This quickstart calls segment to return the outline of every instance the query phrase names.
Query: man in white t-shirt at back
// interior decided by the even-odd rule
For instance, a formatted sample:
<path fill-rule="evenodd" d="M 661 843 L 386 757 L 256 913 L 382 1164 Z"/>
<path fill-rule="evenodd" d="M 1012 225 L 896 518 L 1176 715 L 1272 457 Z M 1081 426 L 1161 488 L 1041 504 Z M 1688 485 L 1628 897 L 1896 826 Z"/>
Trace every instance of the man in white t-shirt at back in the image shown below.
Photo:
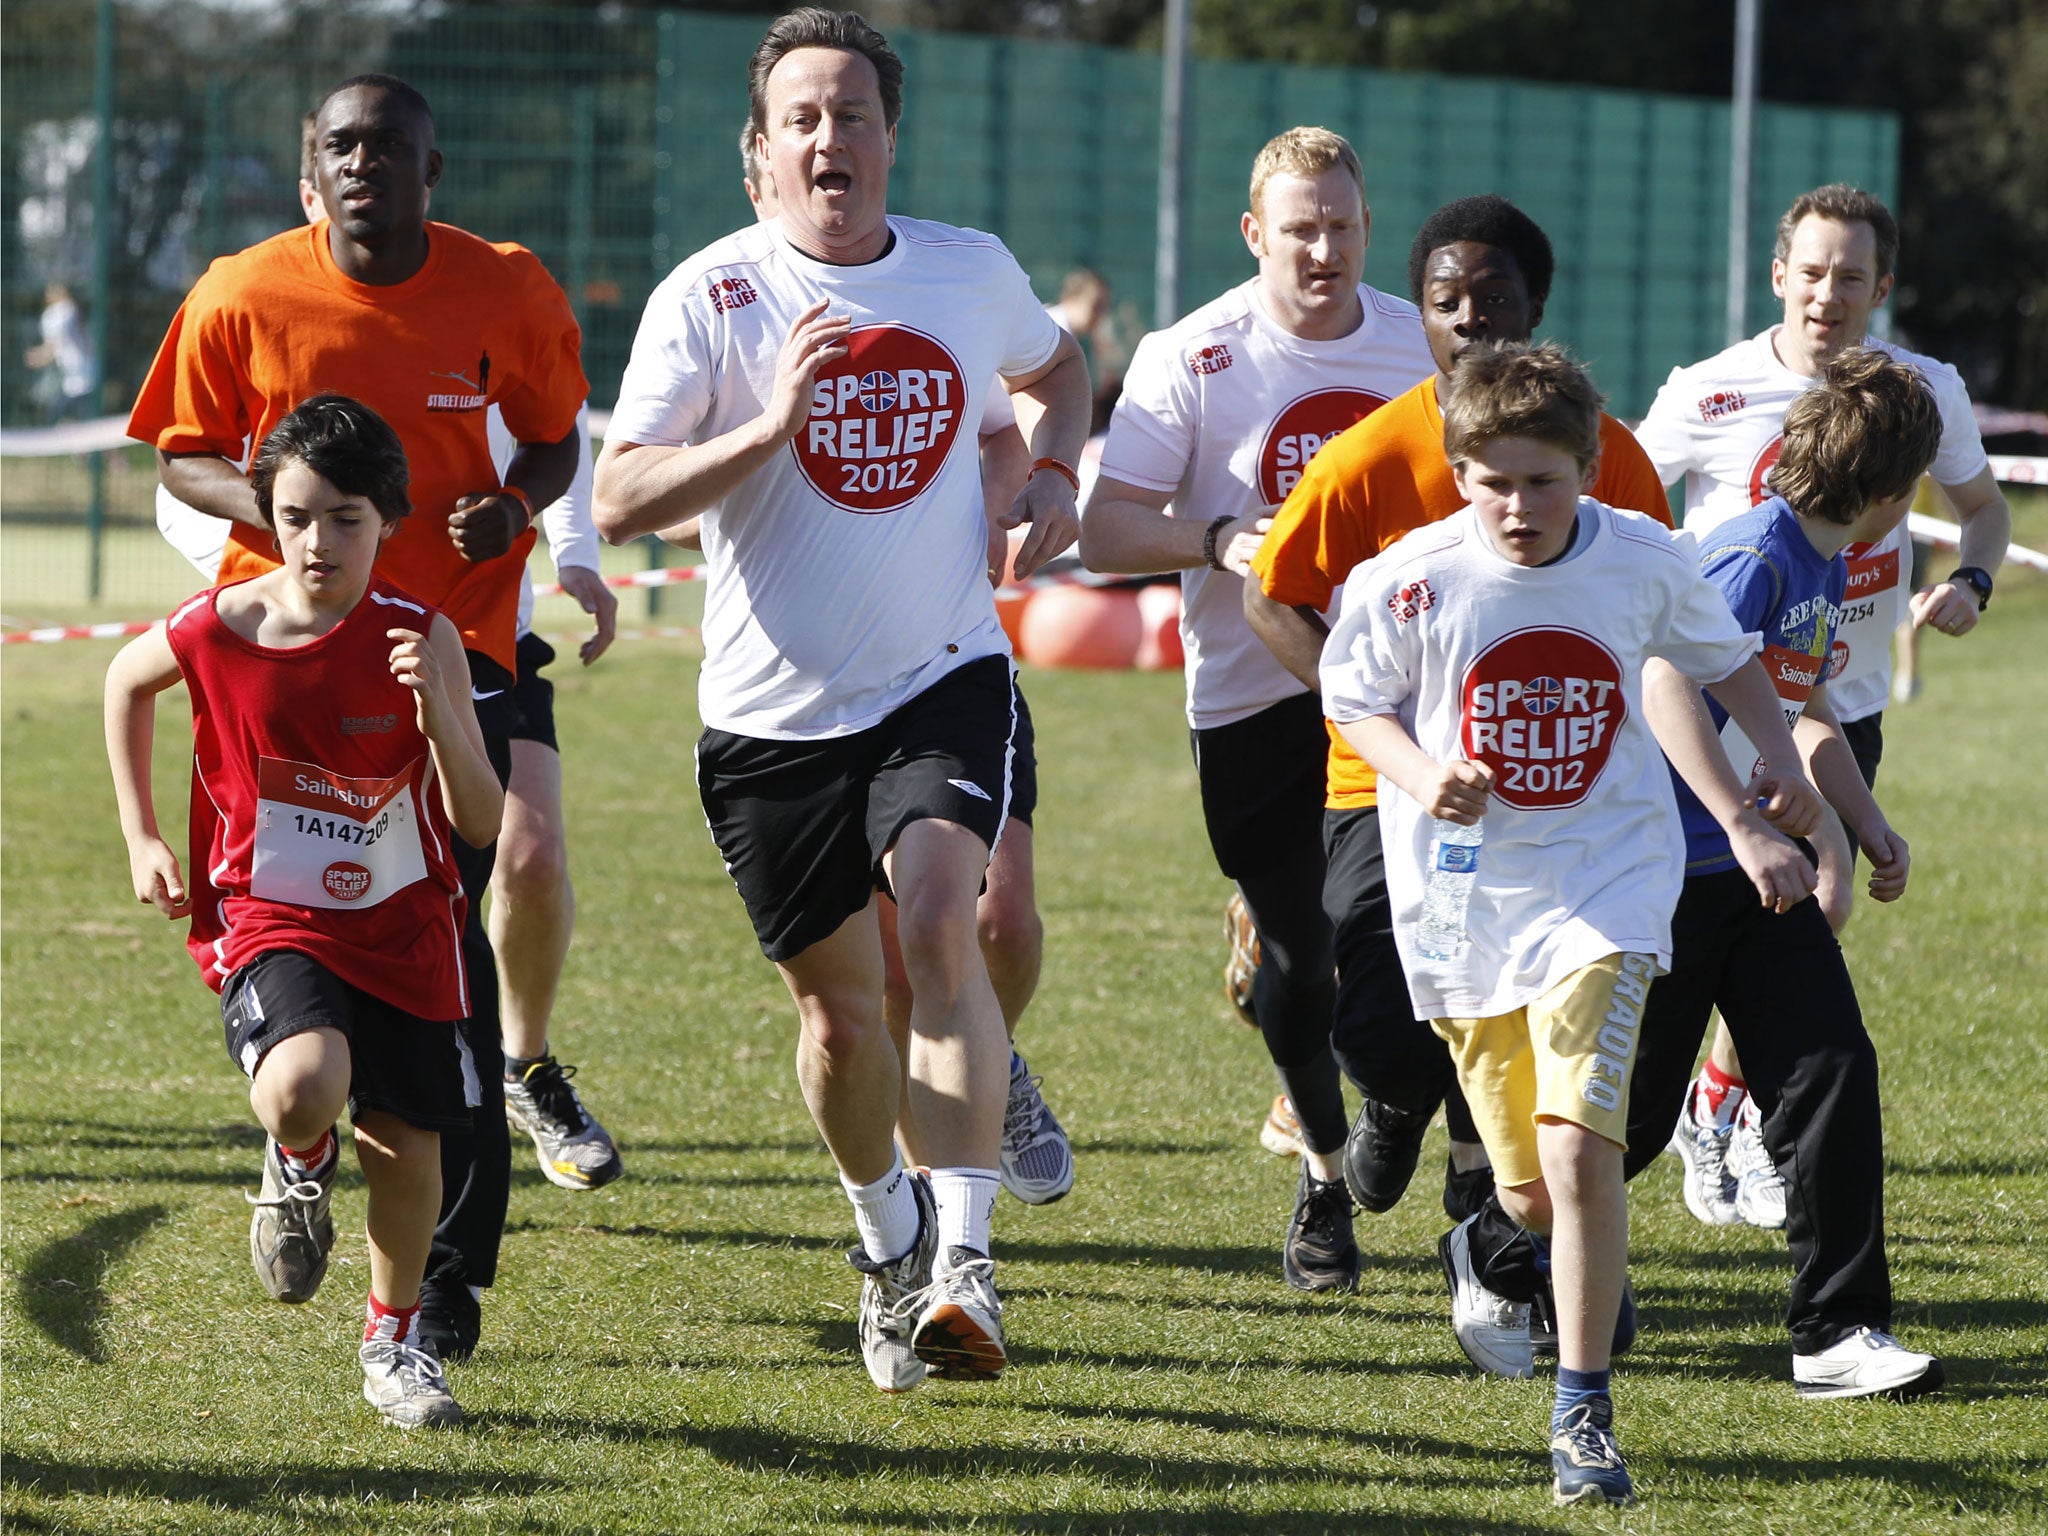
<path fill-rule="evenodd" d="M 1891 636 L 1902 621 L 1957 637 L 1975 628 L 2010 538 L 2010 512 L 1989 467 L 1964 384 L 1953 367 L 1868 334 L 1872 316 L 1893 290 L 1899 236 L 1895 219 L 1879 198 L 1839 182 L 1798 197 L 1779 221 L 1772 270 L 1774 292 L 1784 304 L 1782 319 L 1762 332 L 1690 367 L 1674 369 L 1636 434 L 1667 485 L 1684 477 L 1685 529 L 1699 534 L 1771 497 L 1764 477 L 1778 458 L 1786 407 L 1815 380 L 1824 362 L 1853 346 L 1873 345 L 1917 369 L 1933 389 L 1942 417 L 1941 444 L 1930 474 L 1961 523 L 1959 566 L 1947 579 L 1912 593 L 1910 541 L 1904 523 L 1876 543 L 1848 548 L 1849 585 L 1825 673 L 1828 696 L 1867 785 L 1874 783 L 1882 752 L 1882 715 L 1891 687 Z M 1760 1123 L 1725 1028 L 1719 1028 L 1673 1141 L 1687 1164 L 1687 1206 L 1709 1224 L 1747 1223 L 1774 1228 L 1785 1225 L 1783 1186 L 1763 1147 Z"/>
<path fill-rule="evenodd" d="M 927 1375 L 993 1378 L 1007 1363 L 989 1239 L 1011 1055 L 977 939 L 976 900 L 1008 807 L 1013 712 L 1009 648 L 994 609 L 974 426 L 996 374 L 1042 407 L 1031 438 L 1036 461 L 1012 517 L 1033 525 L 1015 560 L 1023 576 L 1075 535 L 1073 462 L 1086 436 L 1089 388 L 1077 344 L 1044 314 L 1018 264 L 991 235 L 887 214 L 887 186 L 901 106 L 902 62 L 860 16 L 805 8 L 775 21 L 751 60 L 750 109 L 782 204 L 777 222 L 741 229 L 687 260 L 650 296 L 597 471 L 597 526 L 615 542 L 700 517 L 707 574 L 696 774 L 708 821 L 758 935 L 799 1007 L 799 1080 L 853 1205 L 861 1242 L 848 1256 L 864 1277 L 858 1328 L 870 1376 L 884 1392 L 914 1389 Z M 907 1084 L 932 1170 L 906 1170 L 893 1142 L 902 1073 L 885 1024 L 877 891 L 896 897 L 904 962 L 914 991 Z"/>
<path fill-rule="evenodd" d="M 1083 522 L 1082 557 L 1097 572 L 1181 572 L 1187 699 L 1205 821 L 1220 870 L 1235 883 L 1256 928 L 1262 957 L 1252 1007 L 1297 1118 L 1306 1156 L 1282 1250 L 1283 1277 L 1298 1290 L 1356 1290 L 1359 1261 L 1342 1164 L 1348 1124 L 1330 1030 L 1336 1001 L 1334 929 L 1323 908 L 1326 733 L 1319 694 L 1290 673 L 1252 630 L 1243 613 L 1244 576 L 1270 518 L 1321 445 L 1435 371 L 1416 306 L 1361 282 L 1370 224 L 1360 163 L 1350 143 L 1324 128 L 1296 127 L 1273 138 L 1255 159 L 1241 232 L 1258 264 L 1257 275 L 1137 346 Z"/>

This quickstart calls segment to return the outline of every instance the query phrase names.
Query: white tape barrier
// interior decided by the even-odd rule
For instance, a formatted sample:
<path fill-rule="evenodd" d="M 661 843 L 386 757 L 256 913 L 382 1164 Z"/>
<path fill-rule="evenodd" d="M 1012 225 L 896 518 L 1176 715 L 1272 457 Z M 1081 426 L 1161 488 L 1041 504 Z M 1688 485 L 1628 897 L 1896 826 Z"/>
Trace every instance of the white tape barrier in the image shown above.
<path fill-rule="evenodd" d="M 48 457 L 108 452 L 139 445 L 126 432 L 128 416 L 118 415 L 40 427 L 0 428 L 0 457 Z M 587 415 L 593 437 L 601 441 L 609 427 L 610 411 L 592 408 Z"/>

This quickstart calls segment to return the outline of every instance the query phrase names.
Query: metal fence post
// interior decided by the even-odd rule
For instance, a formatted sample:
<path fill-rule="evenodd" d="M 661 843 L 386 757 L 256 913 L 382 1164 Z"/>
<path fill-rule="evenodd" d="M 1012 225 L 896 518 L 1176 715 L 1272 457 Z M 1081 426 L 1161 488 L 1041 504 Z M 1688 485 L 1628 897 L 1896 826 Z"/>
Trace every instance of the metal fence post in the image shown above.
<path fill-rule="evenodd" d="M 95 147 L 91 332 L 94 375 L 103 401 L 110 363 L 114 200 L 116 15 L 114 0 L 99 0 L 96 27 L 94 102 L 96 129 Z M 94 453 L 89 460 L 88 553 L 87 600 L 97 602 L 101 595 L 106 466 L 104 454 Z"/>
<path fill-rule="evenodd" d="M 594 184 L 596 176 L 596 92 L 592 86 L 578 86 L 571 95 L 572 133 L 572 154 L 568 216 L 566 270 L 568 297 L 579 326 L 584 325 L 594 237 Z"/>

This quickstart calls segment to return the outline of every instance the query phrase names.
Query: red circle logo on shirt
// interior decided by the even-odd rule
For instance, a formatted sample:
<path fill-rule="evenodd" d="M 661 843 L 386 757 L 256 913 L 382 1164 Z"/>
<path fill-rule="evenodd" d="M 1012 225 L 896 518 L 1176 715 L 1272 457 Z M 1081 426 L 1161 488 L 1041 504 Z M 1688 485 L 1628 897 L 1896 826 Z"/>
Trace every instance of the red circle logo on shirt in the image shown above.
<path fill-rule="evenodd" d="M 935 338 L 906 326 L 887 324 L 856 328 L 850 335 L 848 356 L 823 370 L 814 386 L 810 414 L 791 446 L 803 476 L 816 492 L 842 510 L 862 514 L 895 512 L 916 498 L 936 479 L 957 437 L 968 402 L 966 383 L 954 356 Z"/>
<path fill-rule="evenodd" d="M 1299 481 L 1307 465 L 1322 445 L 1386 403 L 1386 397 L 1358 389 L 1334 388 L 1305 393 L 1284 407 L 1268 430 L 1257 460 L 1258 486 L 1262 503 L 1272 508 L 1281 504 Z"/>
<path fill-rule="evenodd" d="M 1835 638 L 1830 644 L 1827 662 L 1822 681 L 1832 681 L 1840 676 L 1846 668 L 1851 654 L 1851 647 L 1844 641 Z"/>
<path fill-rule="evenodd" d="M 338 861 L 327 867 L 322 876 L 323 885 L 329 895 L 338 901 L 349 903 L 357 902 L 368 893 L 372 883 L 372 871 L 354 862 Z"/>
<path fill-rule="evenodd" d="M 1494 792 L 1503 802 L 1521 809 L 1561 809 L 1582 803 L 1604 771 L 1628 712 L 1619 661 L 1606 647 L 1582 632 L 1561 628 L 1536 628 L 1515 632 L 1491 644 L 1467 669 L 1462 692 L 1461 747 L 1466 758 L 1487 764 L 1495 773 Z"/>
<path fill-rule="evenodd" d="M 1752 506 L 1758 505 L 1777 494 L 1767 483 L 1767 475 L 1780 458 L 1783 444 L 1782 432 L 1773 436 L 1759 451 L 1751 467 L 1749 475 L 1749 490 Z"/>

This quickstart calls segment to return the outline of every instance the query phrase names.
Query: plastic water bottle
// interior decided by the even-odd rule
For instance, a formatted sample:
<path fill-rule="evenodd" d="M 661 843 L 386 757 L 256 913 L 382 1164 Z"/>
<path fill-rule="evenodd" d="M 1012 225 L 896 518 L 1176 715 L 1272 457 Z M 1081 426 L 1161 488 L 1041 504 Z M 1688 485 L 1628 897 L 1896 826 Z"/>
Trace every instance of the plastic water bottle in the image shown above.
<path fill-rule="evenodd" d="M 1416 936 L 1417 951 L 1425 958 L 1442 961 L 1455 959 L 1467 942 L 1466 918 L 1483 842 L 1483 819 L 1469 826 L 1439 818 L 1433 820 L 1428 876 Z"/>

